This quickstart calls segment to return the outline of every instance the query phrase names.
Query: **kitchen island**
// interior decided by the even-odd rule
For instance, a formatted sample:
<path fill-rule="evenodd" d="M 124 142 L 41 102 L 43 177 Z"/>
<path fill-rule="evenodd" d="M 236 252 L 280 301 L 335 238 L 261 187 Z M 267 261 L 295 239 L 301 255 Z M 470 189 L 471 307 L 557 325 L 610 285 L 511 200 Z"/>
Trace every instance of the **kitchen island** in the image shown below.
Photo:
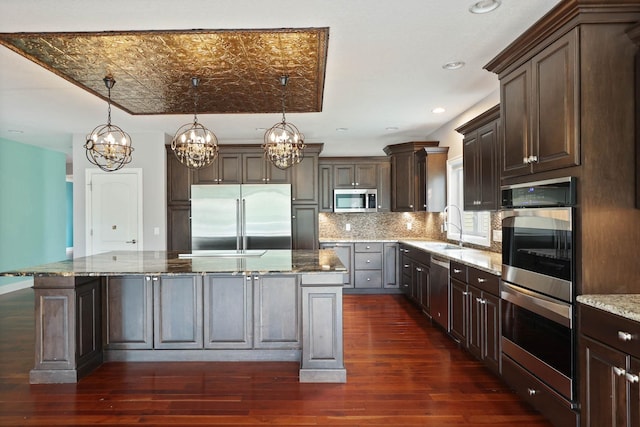
<path fill-rule="evenodd" d="M 268 250 L 243 252 L 211 251 L 180 255 L 174 252 L 112 252 L 69 260 L 0 274 L 15 276 L 34 276 L 35 314 L 35 365 L 30 374 L 30 383 L 74 383 L 106 361 L 248 361 L 300 361 L 299 382 L 347 382 L 343 359 L 342 310 L 342 287 L 346 270 L 333 251 Z"/>

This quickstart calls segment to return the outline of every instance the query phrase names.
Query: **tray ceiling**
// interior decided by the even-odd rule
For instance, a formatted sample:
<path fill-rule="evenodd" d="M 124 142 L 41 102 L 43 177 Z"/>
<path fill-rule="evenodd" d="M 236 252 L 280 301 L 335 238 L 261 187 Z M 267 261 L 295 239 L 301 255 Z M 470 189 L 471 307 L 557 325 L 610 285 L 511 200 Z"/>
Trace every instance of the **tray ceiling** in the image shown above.
<path fill-rule="evenodd" d="M 110 73 L 117 82 L 111 92 L 112 103 L 133 115 L 184 114 L 194 113 L 194 96 L 190 77 L 199 77 L 197 112 L 205 114 L 238 113 L 272 113 L 282 111 L 280 76 L 286 74 L 290 76 L 287 87 L 286 112 L 322 112 L 325 70 L 329 35 L 329 28 L 289 29 L 157 31 L 55 33 L 0 33 L 0 43 L 93 94 L 106 100 L 107 90 L 102 79 Z"/>

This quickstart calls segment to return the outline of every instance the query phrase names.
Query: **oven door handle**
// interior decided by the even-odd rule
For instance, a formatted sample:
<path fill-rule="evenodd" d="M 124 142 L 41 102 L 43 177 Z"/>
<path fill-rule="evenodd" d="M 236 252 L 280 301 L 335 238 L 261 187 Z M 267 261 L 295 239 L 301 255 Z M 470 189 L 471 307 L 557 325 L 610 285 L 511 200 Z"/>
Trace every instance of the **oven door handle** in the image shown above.
<path fill-rule="evenodd" d="M 571 329 L 573 328 L 572 305 L 546 296 L 521 287 L 506 283 L 501 281 L 501 299 L 507 301 L 554 321 Z"/>

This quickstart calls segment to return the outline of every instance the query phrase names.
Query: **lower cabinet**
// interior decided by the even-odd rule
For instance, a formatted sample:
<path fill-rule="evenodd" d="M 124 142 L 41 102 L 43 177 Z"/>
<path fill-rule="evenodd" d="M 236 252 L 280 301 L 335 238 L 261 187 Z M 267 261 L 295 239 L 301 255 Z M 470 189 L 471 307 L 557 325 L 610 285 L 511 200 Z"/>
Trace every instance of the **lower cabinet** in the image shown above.
<path fill-rule="evenodd" d="M 354 288 L 378 289 L 382 288 L 383 247 L 383 243 L 354 243 Z"/>
<path fill-rule="evenodd" d="M 333 249 L 341 262 L 347 270 L 345 277 L 344 288 L 354 288 L 354 271 L 353 267 L 354 263 L 354 243 L 348 243 L 324 242 L 319 245 L 321 249 Z"/>
<path fill-rule="evenodd" d="M 400 257 L 399 256 L 399 244 L 387 242 L 383 244 L 383 287 L 387 289 L 398 289 L 400 284 L 399 277 L 400 273 L 399 266 Z"/>
<path fill-rule="evenodd" d="M 450 308 L 451 328 L 450 333 L 457 340 L 477 358 L 483 361 L 492 370 L 497 373 L 501 373 L 501 308 L 499 294 L 499 277 L 475 268 L 451 261 L 450 265 L 451 285 L 451 304 Z"/>
<path fill-rule="evenodd" d="M 111 276 L 106 278 L 103 292 L 104 308 L 103 317 L 104 329 L 103 333 L 105 344 L 109 349 L 153 349 L 153 290 L 151 276 L 137 276 Z"/>
<path fill-rule="evenodd" d="M 400 245 L 402 274 L 401 279 L 401 288 L 403 292 L 423 310 L 426 314 L 430 314 L 430 302 L 431 298 L 430 279 L 429 275 L 430 269 L 430 253 L 421 250 L 407 245 Z"/>
<path fill-rule="evenodd" d="M 640 426 L 640 343 L 637 339 L 640 335 L 640 323 L 608 313 L 590 306 L 580 305 L 579 310 L 580 333 L 579 342 L 581 413 L 581 426 L 586 427 L 597 427 L 620 426 L 631 427 Z"/>
<path fill-rule="evenodd" d="M 202 281 L 200 276 L 153 276 L 151 280 L 153 284 L 154 302 L 154 349 L 203 349 L 203 314 Z"/>
<path fill-rule="evenodd" d="M 252 277 L 240 275 L 205 275 L 203 284 L 204 304 L 204 348 L 211 349 L 248 349 L 253 347 L 253 318 Z"/>
<path fill-rule="evenodd" d="M 298 277 L 289 275 L 269 275 L 261 276 L 255 275 L 253 279 L 254 309 L 254 348 L 267 349 L 293 349 L 300 348 L 301 315 L 299 311 L 300 305 L 300 299 Z"/>

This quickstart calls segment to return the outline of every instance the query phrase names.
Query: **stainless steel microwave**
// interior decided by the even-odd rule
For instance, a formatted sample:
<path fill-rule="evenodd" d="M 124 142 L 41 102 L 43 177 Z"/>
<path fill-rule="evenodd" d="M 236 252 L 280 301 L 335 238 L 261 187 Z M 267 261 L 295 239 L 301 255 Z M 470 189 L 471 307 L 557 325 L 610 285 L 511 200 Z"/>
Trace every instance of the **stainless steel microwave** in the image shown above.
<path fill-rule="evenodd" d="M 340 213 L 351 212 L 377 212 L 377 189 L 334 189 L 334 212 Z"/>

